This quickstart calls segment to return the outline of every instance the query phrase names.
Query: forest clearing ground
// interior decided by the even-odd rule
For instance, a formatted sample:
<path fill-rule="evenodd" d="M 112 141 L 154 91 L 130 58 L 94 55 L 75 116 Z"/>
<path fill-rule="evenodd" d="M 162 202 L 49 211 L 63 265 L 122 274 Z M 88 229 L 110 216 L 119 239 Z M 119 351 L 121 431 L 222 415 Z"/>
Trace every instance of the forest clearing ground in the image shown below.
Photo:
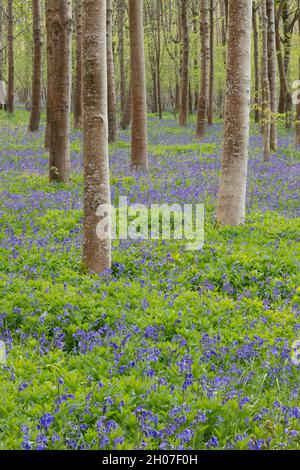
<path fill-rule="evenodd" d="M 291 361 L 291 346 L 299 337 L 299 229 L 299 155 L 294 152 L 293 134 L 280 130 L 279 149 L 268 164 L 262 161 L 262 138 L 254 128 L 250 142 L 250 150 L 247 223 L 243 227 L 217 229 L 213 224 L 220 166 L 222 126 L 216 123 L 202 143 L 194 139 L 194 124 L 180 130 L 170 114 L 162 123 L 152 115 L 149 119 L 150 174 L 132 174 L 129 165 L 129 132 L 122 132 L 119 141 L 110 147 L 112 198 L 115 203 L 120 195 L 127 196 L 130 203 L 204 203 L 206 210 L 206 241 L 202 252 L 189 252 L 178 242 L 114 242 L 112 272 L 99 277 L 84 275 L 81 270 L 82 190 L 82 166 L 79 132 L 71 133 L 72 184 L 48 184 L 48 158 L 43 146 L 43 130 L 35 136 L 27 134 L 25 124 L 28 115 L 19 111 L 10 122 L 1 117 L 0 142 L 0 338 L 7 346 L 7 364 L 0 369 L 0 449 L 36 448 L 40 446 L 51 449 L 80 448 L 154 448 L 238 448 L 299 448 L 300 414 L 299 368 Z"/>

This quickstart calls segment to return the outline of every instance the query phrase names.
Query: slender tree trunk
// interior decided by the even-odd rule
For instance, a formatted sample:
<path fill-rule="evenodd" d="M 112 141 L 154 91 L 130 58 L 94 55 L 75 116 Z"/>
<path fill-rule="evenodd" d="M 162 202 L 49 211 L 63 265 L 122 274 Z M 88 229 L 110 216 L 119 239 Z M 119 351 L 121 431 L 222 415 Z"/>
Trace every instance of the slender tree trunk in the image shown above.
<path fill-rule="evenodd" d="M 225 128 L 221 178 L 218 202 L 217 219 L 221 225 L 238 225 L 244 222 L 245 214 L 247 174 L 249 139 L 250 89 L 251 73 L 251 33 L 252 11 L 252 0 L 240 0 L 233 2 L 229 2 L 228 19 L 227 79 L 225 111 Z"/>
<path fill-rule="evenodd" d="M 66 183 L 70 182 L 70 149 L 69 145 L 70 123 L 71 70 L 71 56 L 72 34 L 72 5 L 71 0 L 47 0 L 47 12 L 49 19 L 48 25 L 51 32 L 51 46 L 52 50 L 51 59 L 50 117 L 49 171 L 50 181 L 62 181 Z"/>
<path fill-rule="evenodd" d="M 277 91 L 277 70 L 276 66 L 277 62 L 276 53 L 275 25 L 275 7 L 274 0 L 267 0 L 268 29 L 268 74 L 270 89 L 270 102 L 271 118 L 270 141 L 270 147 L 274 152 L 277 148 L 277 131 L 276 118 L 278 106 Z"/>
<path fill-rule="evenodd" d="M 300 101 L 299 96 L 296 105 L 296 148 L 299 149 L 300 149 Z M 299 40 L 300 38 L 300 17 L 299 15 L 298 22 L 298 28 Z M 299 85 L 300 83 L 300 54 L 299 56 Z M 299 42 L 299 48 L 300 46 L 300 40 Z"/>
<path fill-rule="evenodd" d="M 46 28 L 46 34 L 47 56 L 47 86 L 46 84 L 47 89 L 46 94 L 47 92 L 46 99 L 46 116 L 45 139 L 45 149 L 49 150 L 50 146 L 50 132 L 51 110 L 51 96 L 52 84 L 51 86 L 52 78 L 52 74 L 53 52 L 53 44 L 51 34 L 52 36 L 51 23 L 51 16 L 53 8 L 52 2 L 48 0 L 45 6 Z"/>
<path fill-rule="evenodd" d="M 83 263 L 88 272 L 101 273 L 111 267 L 111 236 L 102 236 L 97 231 L 98 224 L 102 221 L 101 216 L 105 218 L 105 213 L 99 214 L 99 207 L 111 203 L 108 154 L 108 137 L 107 70 L 106 31 L 106 3 L 102 0 L 84 0 L 82 6 L 83 46 L 83 106 L 84 110 L 83 131 L 84 177 L 84 226 L 83 249 Z M 110 218 L 111 212 L 106 210 Z"/>
<path fill-rule="evenodd" d="M 125 130 L 130 126 L 132 113 L 132 92 L 131 81 L 130 81 L 127 94 L 124 112 L 122 116 L 120 125 L 121 129 Z"/>
<path fill-rule="evenodd" d="M 43 41 L 42 32 L 41 9 L 41 4 L 40 0 L 32 0 L 33 22 L 34 51 L 33 69 L 32 84 L 32 98 L 31 113 L 29 125 L 29 132 L 35 132 L 39 130 L 41 107 L 41 99 L 42 77 L 42 51 Z"/>
<path fill-rule="evenodd" d="M 158 105 L 157 86 L 157 80 L 156 67 L 154 67 L 154 69 L 152 71 L 152 80 L 153 84 L 152 97 L 152 113 L 157 113 L 158 111 Z"/>
<path fill-rule="evenodd" d="M 13 8 L 13 0 L 7 0 L 7 8 L 8 30 L 8 83 L 7 106 L 7 112 L 11 115 L 14 111 L 14 75 L 15 71 L 14 60 L 14 38 L 13 33 L 14 35 L 13 28 L 14 23 Z"/>
<path fill-rule="evenodd" d="M 3 49 L 2 51 L 3 45 L 3 0 L 0 0 L 0 80 L 1 94 L 3 99 L 3 103 L 0 102 L 0 110 L 2 110 L 6 105 L 6 101 L 5 97 L 6 93 L 5 92 L 5 87 L 3 79 Z"/>
<path fill-rule="evenodd" d="M 200 25 L 201 47 L 201 79 L 199 96 L 199 100 L 197 122 L 197 128 L 196 133 L 199 138 L 204 137 L 206 128 L 206 124 L 208 104 L 209 80 L 210 47 L 209 46 L 209 15 L 208 0 L 200 0 Z"/>
<path fill-rule="evenodd" d="M 114 57 L 113 52 L 113 39 L 112 10 L 112 0 L 106 0 L 107 10 L 107 57 L 108 93 L 108 115 L 109 137 L 109 142 L 111 143 L 115 141 L 117 136 L 117 129 L 116 106 L 116 100 L 115 77 Z"/>
<path fill-rule="evenodd" d="M 271 103 L 271 99 L 269 79 L 268 54 L 268 21 L 266 0 L 261 0 L 261 11 L 262 33 L 262 73 L 263 95 L 263 106 L 264 110 L 263 117 L 264 148 L 264 160 L 267 161 L 270 159 L 270 147 L 271 115 L 271 109 L 270 107 Z"/>
<path fill-rule="evenodd" d="M 146 88 L 145 65 L 144 42 L 143 11 L 143 0 L 129 0 L 129 14 L 130 36 L 130 51 L 131 73 L 132 80 L 131 84 L 132 96 L 132 123 L 131 154 L 131 163 L 132 167 L 146 170 L 148 167 L 147 142 L 147 109 Z"/>
<path fill-rule="evenodd" d="M 213 123 L 214 101 L 214 0 L 210 0 L 210 65 L 209 88 L 208 111 L 208 124 L 210 127 Z"/>
<path fill-rule="evenodd" d="M 157 86 L 157 92 L 158 112 L 159 118 L 161 121 L 163 117 L 162 113 L 162 109 L 161 86 L 161 31 L 160 27 L 161 23 L 160 21 L 162 13 L 162 9 L 161 0 L 157 0 L 156 10 L 156 18 L 157 40 L 157 53 L 156 64 Z"/>
<path fill-rule="evenodd" d="M 182 52 L 181 91 L 180 104 L 179 125 L 182 127 L 186 126 L 188 117 L 188 104 L 189 82 L 189 38 L 188 25 L 187 0 L 181 0 L 181 20 L 182 42 Z"/>
<path fill-rule="evenodd" d="M 76 0 L 75 9 L 75 22 L 76 44 L 76 74 L 75 83 L 74 116 L 74 128 L 78 129 L 82 128 L 83 112 L 83 107 L 82 84 L 82 76 L 83 72 L 82 67 L 82 0 Z"/>
<path fill-rule="evenodd" d="M 260 96 L 260 90 L 259 57 L 259 38 L 257 22 L 257 8 L 254 1 L 253 6 L 253 32 L 254 54 L 254 68 L 255 76 L 254 85 L 255 89 L 254 106 L 255 107 L 254 114 L 254 119 L 255 123 L 259 123 L 261 118 L 260 107 L 261 103 Z"/>
<path fill-rule="evenodd" d="M 280 96 L 279 103 L 278 112 L 282 114 L 286 112 L 287 106 L 287 102 L 291 102 L 291 95 L 289 85 L 287 78 L 282 50 L 281 44 L 280 29 L 280 21 L 283 3 L 284 2 L 280 2 L 278 9 L 276 9 L 275 20 L 275 32 L 277 57 L 279 73 L 280 83 Z"/>
<path fill-rule="evenodd" d="M 120 85 L 120 92 L 121 112 L 121 116 L 123 116 L 125 111 L 126 103 L 126 73 L 124 53 L 124 37 L 125 15 L 125 9 L 124 0 L 119 0 L 118 3 L 117 15 L 118 27 L 118 49 L 119 63 Z"/>

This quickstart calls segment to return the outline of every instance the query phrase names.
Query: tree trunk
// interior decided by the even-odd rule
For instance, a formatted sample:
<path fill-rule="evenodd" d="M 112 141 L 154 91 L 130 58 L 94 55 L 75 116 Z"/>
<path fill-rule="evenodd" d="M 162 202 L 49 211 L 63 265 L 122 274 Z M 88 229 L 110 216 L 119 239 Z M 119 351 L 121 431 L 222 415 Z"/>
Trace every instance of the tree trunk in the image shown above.
<path fill-rule="evenodd" d="M 7 8 L 8 30 L 8 82 L 7 105 L 7 112 L 11 115 L 14 111 L 14 67 L 14 46 L 13 25 L 14 21 L 13 12 L 13 0 L 7 0 Z"/>
<path fill-rule="evenodd" d="M 208 111 L 208 124 L 210 127 L 213 123 L 214 101 L 214 0 L 210 0 L 210 65 L 209 88 Z"/>
<path fill-rule="evenodd" d="M 70 123 L 70 106 L 71 84 L 71 56 L 72 34 L 72 5 L 71 0 L 48 0 L 47 5 L 48 25 L 50 30 L 51 46 L 52 52 L 51 56 L 50 105 L 49 174 L 51 182 L 56 181 L 62 181 L 66 183 L 70 182 L 70 150 L 69 145 Z"/>
<path fill-rule="evenodd" d="M 262 74 L 263 96 L 263 123 L 264 145 L 264 161 L 268 161 L 270 158 L 270 150 L 271 112 L 270 103 L 271 105 L 271 99 L 269 79 L 268 54 L 268 27 L 267 4 L 267 0 L 261 0 L 261 11 L 262 33 Z"/>
<path fill-rule="evenodd" d="M 84 180 L 84 226 L 83 249 L 83 265 L 89 272 L 100 273 L 111 267 L 111 239 L 109 235 L 101 237 L 97 230 L 98 223 L 102 220 L 99 214 L 99 206 L 111 204 L 108 153 L 108 124 L 107 119 L 108 111 L 107 96 L 107 67 L 106 34 L 106 3 L 102 0 L 84 0 L 82 6 L 83 46 L 83 106 L 84 110 L 83 127 Z M 107 214 L 110 218 L 110 210 Z"/>
<path fill-rule="evenodd" d="M 289 106 L 289 104 L 286 104 L 291 102 L 291 94 L 285 68 L 284 60 L 282 52 L 280 32 L 280 20 L 281 16 L 282 8 L 284 2 L 280 2 L 280 6 L 276 9 L 275 22 L 275 33 L 277 57 L 279 73 L 280 83 L 280 96 L 278 110 L 279 113 L 284 114 Z"/>
<path fill-rule="evenodd" d="M 296 105 L 296 148 L 299 149 L 300 149 L 300 98 L 298 95 L 298 99 Z M 300 17 L 299 15 L 298 22 L 298 33 L 300 39 Z M 300 84 L 300 55 L 299 57 L 299 86 Z M 299 42 L 299 46 L 300 48 L 300 44 Z"/>
<path fill-rule="evenodd" d="M 74 128 L 78 129 L 82 128 L 83 112 L 83 107 L 82 84 L 82 76 L 83 72 L 82 67 L 82 0 L 76 0 L 75 9 L 75 22 L 76 44 L 76 74 L 75 83 L 74 116 Z"/>
<path fill-rule="evenodd" d="M 201 47 L 201 79 L 199 96 L 199 100 L 197 122 L 197 127 L 196 134 L 200 138 L 204 137 L 206 128 L 206 124 L 208 104 L 209 80 L 209 66 L 210 58 L 209 35 L 209 15 L 208 0 L 200 0 L 200 25 Z"/>
<path fill-rule="evenodd" d="M 118 49 L 119 63 L 120 85 L 120 94 L 121 112 L 121 116 L 123 116 L 125 111 L 126 103 L 126 73 L 124 53 L 124 36 L 125 18 L 125 14 L 126 8 L 125 10 L 124 0 L 119 0 L 118 3 L 117 15 L 118 27 Z"/>
<path fill-rule="evenodd" d="M 109 143 L 115 142 L 117 135 L 116 101 L 115 78 L 114 56 L 113 53 L 113 41 L 112 10 L 112 0 L 106 0 L 107 10 L 107 74 L 108 78 L 107 82 L 108 90 L 108 115 L 109 137 Z"/>
<path fill-rule="evenodd" d="M 42 32 L 41 9 L 41 5 L 40 0 L 32 0 L 33 24 L 34 52 L 33 68 L 32 85 L 32 96 L 31 113 L 29 125 L 29 132 L 35 132 L 39 130 L 41 107 L 41 98 L 42 76 L 42 49 L 43 43 Z"/>
<path fill-rule="evenodd" d="M 249 139 L 250 89 L 251 75 L 251 33 L 252 11 L 252 0 L 240 0 L 233 2 L 229 2 L 228 19 L 227 79 L 227 85 L 225 107 L 225 120 L 224 143 L 220 188 L 218 201 L 217 220 L 221 225 L 238 225 L 244 222 L 245 214 L 247 174 Z"/>
<path fill-rule="evenodd" d="M 3 45 L 3 0 L 0 0 L 0 84 L 1 88 L 2 102 L 0 102 L 0 108 L 1 110 L 6 106 L 5 87 L 3 80 L 3 49 L 2 51 Z"/>
<path fill-rule="evenodd" d="M 51 87 L 52 77 L 52 68 L 51 70 L 53 59 L 53 48 L 51 34 L 52 33 L 50 21 L 51 17 L 51 12 L 53 7 L 49 1 L 45 6 L 46 28 L 46 34 L 47 56 L 47 82 L 46 86 L 47 90 L 46 101 L 46 116 L 45 139 L 45 149 L 49 150 L 50 146 L 50 132 L 51 110 L 51 93 L 52 85 Z"/>
<path fill-rule="evenodd" d="M 259 58 L 259 38 L 257 22 L 257 8 L 254 2 L 253 5 L 253 32 L 254 54 L 254 66 L 255 78 L 254 85 L 255 89 L 254 104 L 255 109 L 254 112 L 254 119 L 255 123 L 259 123 L 261 118 L 260 107 L 261 103 L 260 96 L 260 91 Z"/>
<path fill-rule="evenodd" d="M 158 112 L 159 118 L 161 121 L 163 117 L 162 112 L 161 85 L 161 32 L 160 25 L 161 25 L 160 21 L 162 13 L 162 7 L 161 0 L 158 0 L 156 6 L 156 18 L 157 40 L 156 63 L 157 88 L 157 96 Z"/>
<path fill-rule="evenodd" d="M 188 117 L 188 107 L 189 79 L 189 38 L 188 25 L 187 0 L 181 0 L 181 20 L 182 42 L 182 50 L 181 85 L 180 108 L 179 121 L 179 125 L 182 127 L 186 126 Z"/>
<path fill-rule="evenodd" d="M 131 164 L 133 168 L 146 170 L 148 167 L 147 144 L 147 108 L 146 87 L 145 66 L 144 43 L 143 10 L 143 0 L 129 0 L 130 51 L 131 73 L 132 80 L 131 84 L 132 96 L 132 125 L 131 148 Z"/>
<path fill-rule="evenodd" d="M 127 95 L 126 100 L 126 104 L 123 115 L 122 116 L 120 124 L 121 129 L 125 130 L 130 126 L 132 113 L 132 98 L 131 81 L 130 81 Z"/>
<path fill-rule="evenodd" d="M 274 0 L 267 0 L 268 29 L 268 74 L 270 90 L 270 102 L 271 118 L 270 141 L 270 146 L 271 150 L 276 151 L 277 147 L 277 131 L 276 118 L 278 106 L 277 93 L 277 70 L 276 66 L 277 62 L 276 53 L 275 25 L 275 7 Z"/>

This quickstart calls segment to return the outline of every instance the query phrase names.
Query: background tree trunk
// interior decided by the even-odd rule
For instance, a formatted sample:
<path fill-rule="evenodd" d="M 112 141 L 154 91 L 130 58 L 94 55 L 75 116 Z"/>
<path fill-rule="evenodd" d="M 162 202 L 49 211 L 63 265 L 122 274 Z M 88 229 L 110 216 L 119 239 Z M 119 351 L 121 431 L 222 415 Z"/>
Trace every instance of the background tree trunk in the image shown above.
<path fill-rule="evenodd" d="M 42 55 L 43 39 L 42 32 L 41 9 L 41 5 L 40 0 L 32 0 L 33 24 L 34 52 L 33 68 L 32 85 L 32 97 L 31 112 L 29 126 L 29 132 L 35 132 L 39 130 L 40 119 L 41 105 L 41 98 L 42 76 Z"/>
<path fill-rule="evenodd" d="M 82 128 L 83 110 L 82 82 L 82 76 L 83 72 L 82 67 L 82 0 L 76 0 L 75 9 L 75 23 L 76 45 L 76 69 L 75 88 L 74 111 L 74 129 Z"/>
<path fill-rule="evenodd" d="M 188 117 L 188 110 L 189 106 L 188 104 L 189 82 L 189 38 L 188 25 L 187 0 L 181 0 L 180 4 L 182 9 L 180 10 L 181 16 L 181 23 L 182 45 L 182 54 L 181 77 L 181 88 L 180 103 L 179 126 L 186 126 Z"/>
<path fill-rule="evenodd" d="M 110 144 L 116 140 L 117 132 L 116 104 L 115 74 L 114 62 L 113 47 L 113 41 L 112 10 L 112 0 L 106 0 L 107 16 L 107 74 L 108 78 L 107 82 L 108 90 L 108 115 L 109 137 Z"/>
<path fill-rule="evenodd" d="M 267 161 L 270 159 L 270 152 L 271 110 L 270 106 L 271 102 L 270 97 L 269 70 L 268 63 L 268 21 L 266 0 L 261 0 L 261 11 L 262 33 L 262 74 L 263 96 L 263 124 L 264 146 L 264 160 Z"/>
<path fill-rule="evenodd" d="M 7 105 L 7 112 L 11 115 L 14 111 L 14 75 L 15 71 L 14 60 L 14 46 L 13 25 L 14 21 L 13 10 L 13 0 L 8 0 L 7 3 L 8 36 L 8 82 Z"/>
<path fill-rule="evenodd" d="M 249 139 L 250 88 L 251 74 L 251 33 L 252 11 L 252 0 L 240 0 L 236 2 L 229 2 L 228 19 L 227 79 L 227 84 L 225 108 L 225 120 L 224 143 L 220 188 L 218 200 L 217 219 L 221 225 L 238 225 L 244 222 L 245 214 L 247 174 Z"/>
<path fill-rule="evenodd" d="M 298 101 L 296 105 L 296 148 L 299 149 L 300 149 L 300 100 L 298 96 Z M 299 15 L 298 22 L 298 27 L 299 41 L 300 39 L 300 17 Z M 299 85 L 300 83 L 300 54 L 299 56 Z M 299 42 L 299 48 L 300 46 L 300 40 Z"/>
<path fill-rule="evenodd" d="M 118 0 L 117 16 L 118 28 L 118 49 L 119 63 L 120 85 L 120 94 L 121 112 L 121 116 L 123 116 L 125 111 L 126 103 L 126 71 L 124 53 L 124 34 L 125 20 L 125 16 L 126 8 L 125 10 L 124 0 Z"/>
<path fill-rule="evenodd" d="M 3 49 L 2 51 L 3 45 L 3 0 L 0 0 L 0 81 L 3 82 Z M 0 109 L 4 109 L 2 108 L 6 106 L 6 103 L 0 103 Z M 4 87 L 4 85 L 2 82 L 1 86 Z M 3 95 L 5 94 L 3 88 Z"/>
<path fill-rule="evenodd" d="M 101 273 L 111 267 L 111 242 L 110 237 L 101 240 L 97 235 L 96 229 L 100 219 L 97 210 L 100 205 L 111 203 L 109 173 L 108 150 L 108 126 L 107 117 L 108 113 L 107 98 L 107 62 L 106 39 L 106 3 L 102 0 L 84 0 L 82 5 L 83 45 L 83 105 L 84 109 L 83 130 L 84 178 L 84 227 L 83 250 L 83 263 L 88 272 Z"/>
<path fill-rule="evenodd" d="M 270 90 L 270 112 L 271 110 L 270 147 L 274 152 L 277 148 L 277 134 L 276 117 L 278 109 L 277 88 L 277 71 L 276 64 L 277 66 L 276 50 L 275 27 L 275 7 L 274 0 L 267 0 L 268 31 L 268 74 Z"/>
<path fill-rule="evenodd" d="M 131 76 L 132 78 L 131 86 L 132 94 L 132 122 L 131 153 L 131 163 L 133 168 L 138 168 L 146 170 L 148 167 L 147 144 L 147 111 L 146 88 L 145 65 L 144 42 L 143 11 L 143 0 L 129 0 L 130 47 Z"/>
<path fill-rule="evenodd" d="M 260 81 L 259 76 L 260 78 L 259 69 L 259 38 L 257 22 L 257 9 L 256 2 L 253 2 L 253 35 L 254 57 L 254 71 L 255 75 L 254 86 L 255 93 L 254 100 L 254 108 L 255 106 L 254 115 L 254 119 L 255 123 L 259 123 L 261 116 L 260 108 L 261 104 L 260 95 Z"/>
<path fill-rule="evenodd" d="M 48 0 L 49 27 L 51 31 L 51 45 L 52 51 L 51 70 L 50 111 L 50 135 L 49 158 L 49 169 L 50 181 L 62 181 L 66 183 L 70 182 L 70 150 L 69 145 L 70 121 L 71 70 L 72 21 L 72 5 L 71 0 L 59 1 L 61 0 Z"/>
<path fill-rule="evenodd" d="M 213 123 L 214 103 L 214 0 L 210 0 L 210 65 L 209 88 L 208 111 L 208 124 L 210 127 Z"/>
<path fill-rule="evenodd" d="M 287 0 L 281 0 L 281 1 L 275 13 L 275 20 L 276 46 L 278 66 L 279 71 L 280 85 L 280 97 L 279 101 L 278 112 L 282 114 L 286 112 L 289 107 L 292 100 L 291 98 L 291 94 L 286 72 L 285 63 L 282 51 L 281 43 L 280 30 L 280 24 L 282 9 L 286 1 Z"/>
<path fill-rule="evenodd" d="M 131 81 L 130 81 L 127 94 L 124 112 L 121 119 L 120 125 L 121 129 L 125 130 L 130 126 L 132 113 L 132 96 Z"/>
<path fill-rule="evenodd" d="M 201 79 L 199 95 L 199 100 L 197 120 L 197 128 L 196 133 L 199 138 L 203 138 L 205 134 L 207 115 L 208 103 L 209 81 L 209 66 L 210 58 L 209 35 L 209 15 L 208 0 L 200 0 L 200 25 L 201 47 Z"/>

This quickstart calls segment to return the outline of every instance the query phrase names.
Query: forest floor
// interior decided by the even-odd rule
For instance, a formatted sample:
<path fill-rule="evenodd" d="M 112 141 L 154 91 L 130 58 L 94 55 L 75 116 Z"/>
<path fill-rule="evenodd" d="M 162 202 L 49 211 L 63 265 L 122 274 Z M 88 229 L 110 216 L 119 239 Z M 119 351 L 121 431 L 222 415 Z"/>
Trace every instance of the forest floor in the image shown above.
<path fill-rule="evenodd" d="M 181 242 L 130 241 L 114 242 L 112 271 L 102 276 L 85 275 L 81 269 L 82 210 L 82 159 L 79 133 L 71 133 L 72 182 L 69 186 L 48 184 L 48 160 L 43 145 L 43 132 L 33 136 L 27 133 L 27 114 L 19 112 L 11 121 L 0 115 L 0 338 L 7 346 L 7 363 L 0 367 L 0 449 L 208 449 L 259 449 L 300 448 L 300 405 L 299 368 L 292 359 L 292 343 L 300 338 L 299 304 L 300 296 L 297 260 L 299 256 L 299 180 L 300 160 L 294 149 L 292 133 L 280 132 L 280 148 L 267 165 L 262 160 L 262 140 L 257 130 L 252 130 L 250 151 L 247 224 L 238 228 L 216 228 L 214 219 L 220 164 L 222 129 L 220 123 L 210 129 L 203 143 L 194 140 L 194 124 L 182 130 L 169 115 L 160 123 L 154 116 L 149 118 L 150 174 L 132 174 L 129 167 L 129 132 L 121 133 L 119 142 L 110 147 L 113 197 L 126 196 L 130 202 L 153 203 L 204 203 L 206 211 L 205 244 L 200 252 L 189 252 Z"/>

